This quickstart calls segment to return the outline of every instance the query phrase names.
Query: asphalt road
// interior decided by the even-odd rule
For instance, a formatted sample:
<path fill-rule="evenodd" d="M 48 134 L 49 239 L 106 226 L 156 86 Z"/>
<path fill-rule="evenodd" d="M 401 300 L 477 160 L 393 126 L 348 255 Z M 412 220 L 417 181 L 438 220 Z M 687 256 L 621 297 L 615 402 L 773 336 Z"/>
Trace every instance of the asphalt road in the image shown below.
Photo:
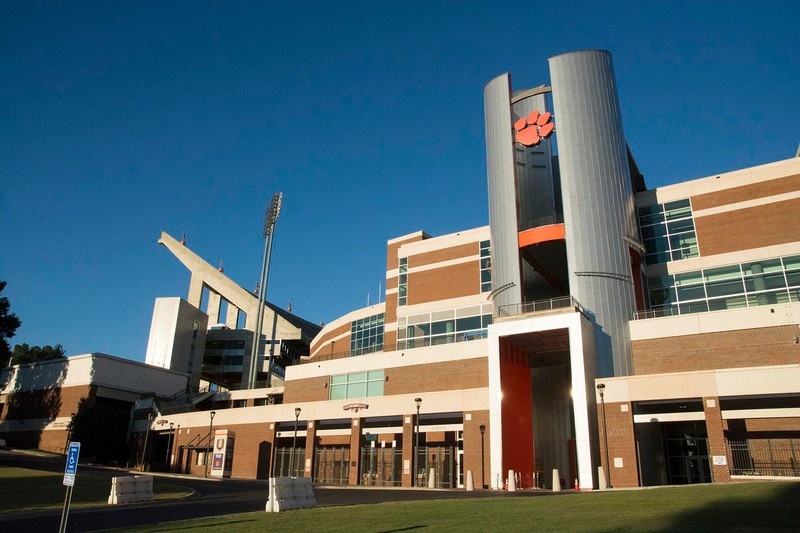
<path fill-rule="evenodd" d="M 169 476 L 169 484 L 188 487 L 196 492 L 191 497 L 147 503 L 70 510 L 67 530 L 71 532 L 86 532 L 138 526 L 154 525 L 180 520 L 219 516 L 240 513 L 264 511 L 267 499 L 267 480 L 212 480 L 187 476 Z M 511 493 L 494 491 L 481 491 L 384 488 L 338 487 L 315 486 L 314 491 L 318 506 L 368 504 L 395 501 L 497 497 L 528 497 L 554 494 L 549 491 L 523 491 Z M 61 510 L 24 514 L 0 516 L 0 530 L 4 533 L 31 533 L 41 531 L 59 531 Z M 63 461 L 0 450 L 0 465 L 64 472 Z M 81 465 L 81 469 L 93 468 Z"/>

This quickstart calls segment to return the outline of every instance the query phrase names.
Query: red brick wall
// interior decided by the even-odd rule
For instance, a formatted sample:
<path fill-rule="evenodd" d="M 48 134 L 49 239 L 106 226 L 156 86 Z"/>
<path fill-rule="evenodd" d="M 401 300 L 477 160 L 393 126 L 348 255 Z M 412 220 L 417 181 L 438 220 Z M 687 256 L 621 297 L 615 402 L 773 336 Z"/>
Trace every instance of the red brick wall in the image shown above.
<path fill-rule="evenodd" d="M 800 190 L 800 175 L 793 175 L 787 177 L 760 182 L 699 195 L 691 197 L 692 206 L 694 211 L 736 203 Z"/>
<path fill-rule="evenodd" d="M 602 403 L 597 408 L 601 462 L 608 477 L 610 472 L 610 482 L 613 487 L 635 487 L 639 485 L 638 465 L 635 446 L 635 436 L 632 411 L 632 407 L 629 402 L 605 402 L 606 423 L 608 434 L 608 458 L 611 465 L 606 465 L 606 453 L 603 432 L 603 420 Z M 615 466 L 615 458 L 621 458 L 623 466 L 619 468 Z"/>
<path fill-rule="evenodd" d="M 700 256 L 707 256 L 787 243 L 797 241 L 800 230 L 800 219 L 796 216 L 800 209 L 800 199 L 793 199 L 712 215 L 695 217 L 695 226 Z"/>
<path fill-rule="evenodd" d="M 468 296 L 480 293 L 480 281 L 479 260 L 466 263 L 460 263 L 440 268 L 409 273 L 408 278 L 408 297 L 407 301 L 409 305 L 427 303 L 447 299 Z"/>
<path fill-rule="evenodd" d="M 723 368 L 736 368 L 800 363 L 800 348 L 792 341 L 798 333 L 797 326 L 776 326 L 770 327 L 634 341 L 632 343 L 635 375 L 639 375 L 716 369 Z"/>
<path fill-rule="evenodd" d="M 472 471 L 475 490 L 480 490 L 482 486 L 482 465 L 483 467 L 483 485 L 491 486 L 490 449 L 490 436 L 489 410 L 484 411 L 470 411 L 471 420 L 464 419 L 464 449 L 463 458 L 465 487 L 467 480 L 467 471 Z M 481 447 L 481 435 L 480 428 L 481 424 L 485 426 L 485 432 L 483 438 L 483 454 Z"/>
<path fill-rule="evenodd" d="M 705 417 L 710 459 L 709 460 L 712 471 L 712 478 L 714 482 L 730 482 L 730 465 L 713 465 L 713 456 L 727 456 L 727 449 L 725 441 L 725 430 L 721 414 L 719 398 L 715 397 L 703 397 L 703 405 Z"/>

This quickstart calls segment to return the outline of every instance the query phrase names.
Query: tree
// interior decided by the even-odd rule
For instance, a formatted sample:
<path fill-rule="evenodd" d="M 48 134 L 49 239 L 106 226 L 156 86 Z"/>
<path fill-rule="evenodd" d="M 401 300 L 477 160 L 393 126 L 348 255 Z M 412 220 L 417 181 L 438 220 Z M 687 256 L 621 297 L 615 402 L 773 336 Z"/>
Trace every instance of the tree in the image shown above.
<path fill-rule="evenodd" d="M 16 331 L 20 326 L 21 322 L 15 314 L 9 313 L 10 303 L 7 297 L 0 297 L 0 368 L 5 368 L 8 364 L 11 354 L 10 347 L 7 340 L 15 335 Z M 1 294 L 7 283 L 6 281 L 0 281 L 0 292 Z"/>
<path fill-rule="evenodd" d="M 58 344 L 53 347 L 49 345 L 41 347 L 36 345 L 32 347 L 25 343 L 15 345 L 11 359 L 11 365 L 25 364 L 64 358 L 65 352 L 62 346 Z"/>

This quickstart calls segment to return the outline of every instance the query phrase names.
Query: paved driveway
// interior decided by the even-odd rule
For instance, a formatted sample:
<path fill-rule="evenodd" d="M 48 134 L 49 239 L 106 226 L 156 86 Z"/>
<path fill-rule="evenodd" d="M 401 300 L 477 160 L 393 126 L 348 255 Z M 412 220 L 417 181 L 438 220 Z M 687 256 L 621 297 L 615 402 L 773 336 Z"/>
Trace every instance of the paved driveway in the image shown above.
<path fill-rule="evenodd" d="M 267 482 L 263 480 L 212 480 L 187 476 L 173 476 L 169 480 L 170 484 L 188 487 L 195 491 L 195 495 L 182 499 L 162 501 L 145 504 L 135 504 L 71 510 L 67 530 L 84 532 L 127 527 L 152 525 L 172 521 L 225 515 L 248 512 L 264 511 L 267 498 Z M 523 491 L 512 493 L 493 491 L 480 491 L 386 488 L 337 487 L 315 486 L 314 491 L 319 506 L 366 504 L 395 501 L 442 499 L 500 497 L 525 497 L 551 495 L 550 491 Z M 20 515 L 10 515 L 0 516 L 0 530 L 4 533 L 31 533 L 39 531 L 58 531 L 61 514 L 59 510 Z M 63 471 L 63 462 L 47 458 L 34 457 L 23 454 L 0 453 L 0 465 L 55 471 Z M 82 465 L 81 469 L 90 468 Z"/>

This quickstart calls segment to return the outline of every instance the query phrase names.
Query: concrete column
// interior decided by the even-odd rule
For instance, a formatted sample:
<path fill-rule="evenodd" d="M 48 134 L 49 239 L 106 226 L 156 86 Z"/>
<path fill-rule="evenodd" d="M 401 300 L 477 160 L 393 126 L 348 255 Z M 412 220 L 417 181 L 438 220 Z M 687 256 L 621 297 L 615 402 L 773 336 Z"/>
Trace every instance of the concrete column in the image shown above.
<path fill-rule="evenodd" d="M 193 271 L 191 277 L 189 290 L 187 300 L 190 304 L 199 309 L 201 308 L 201 302 L 204 283 L 201 275 Z"/>
<path fill-rule="evenodd" d="M 359 485 L 359 475 L 361 455 L 361 446 L 363 441 L 361 431 L 361 424 L 363 419 L 359 418 L 353 418 L 351 422 L 350 456 L 349 485 Z"/>
<path fill-rule="evenodd" d="M 266 438 L 269 445 L 270 452 L 269 457 L 269 473 L 268 477 L 274 477 L 274 467 L 273 463 L 275 459 L 275 450 L 277 438 L 277 423 L 269 423 L 268 430 L 266 433 Z"/>
<path fill-rule="evenodd" d="M 239 308 L 232 304 L 233 303 L 228 302 L 227 313 L 225 323 L 228 328 L 233 329 L 237 329 L 238 318 Z"/>
<path fill-rule="evenodd" d="M 703 397 L 703 404 L 708 438 L 709 456 L 709 460 L 712 473 L 712 478 L 714 482 L 730 482 L 731 480 L 729 467 L 727 457 L 727 449 L 724 436 L 725 422 L 721 416 L 721 411 L 718 397 Z M 714 465 L 714 456 L 721 458 L 724 457 L 726 465 Z"/>
<path fill-rule="evenodd" d="M 219 324 L 219 317 L 221 305 L 221 297 L 219 293 L 209 290 L 209 298 L 207 310 L 207 313 L 209 317 L 209 325 L 215 324 Z"/>
<path fill-rule="evenodd" d="M 305 447 L 305 458 L 303 472 L 304 470 L 304 477 L 313 477 L 314 460 L 315 456 L 316 433 L 315 422 L 313 421 L 307 421 L 307 431 Z"/>

